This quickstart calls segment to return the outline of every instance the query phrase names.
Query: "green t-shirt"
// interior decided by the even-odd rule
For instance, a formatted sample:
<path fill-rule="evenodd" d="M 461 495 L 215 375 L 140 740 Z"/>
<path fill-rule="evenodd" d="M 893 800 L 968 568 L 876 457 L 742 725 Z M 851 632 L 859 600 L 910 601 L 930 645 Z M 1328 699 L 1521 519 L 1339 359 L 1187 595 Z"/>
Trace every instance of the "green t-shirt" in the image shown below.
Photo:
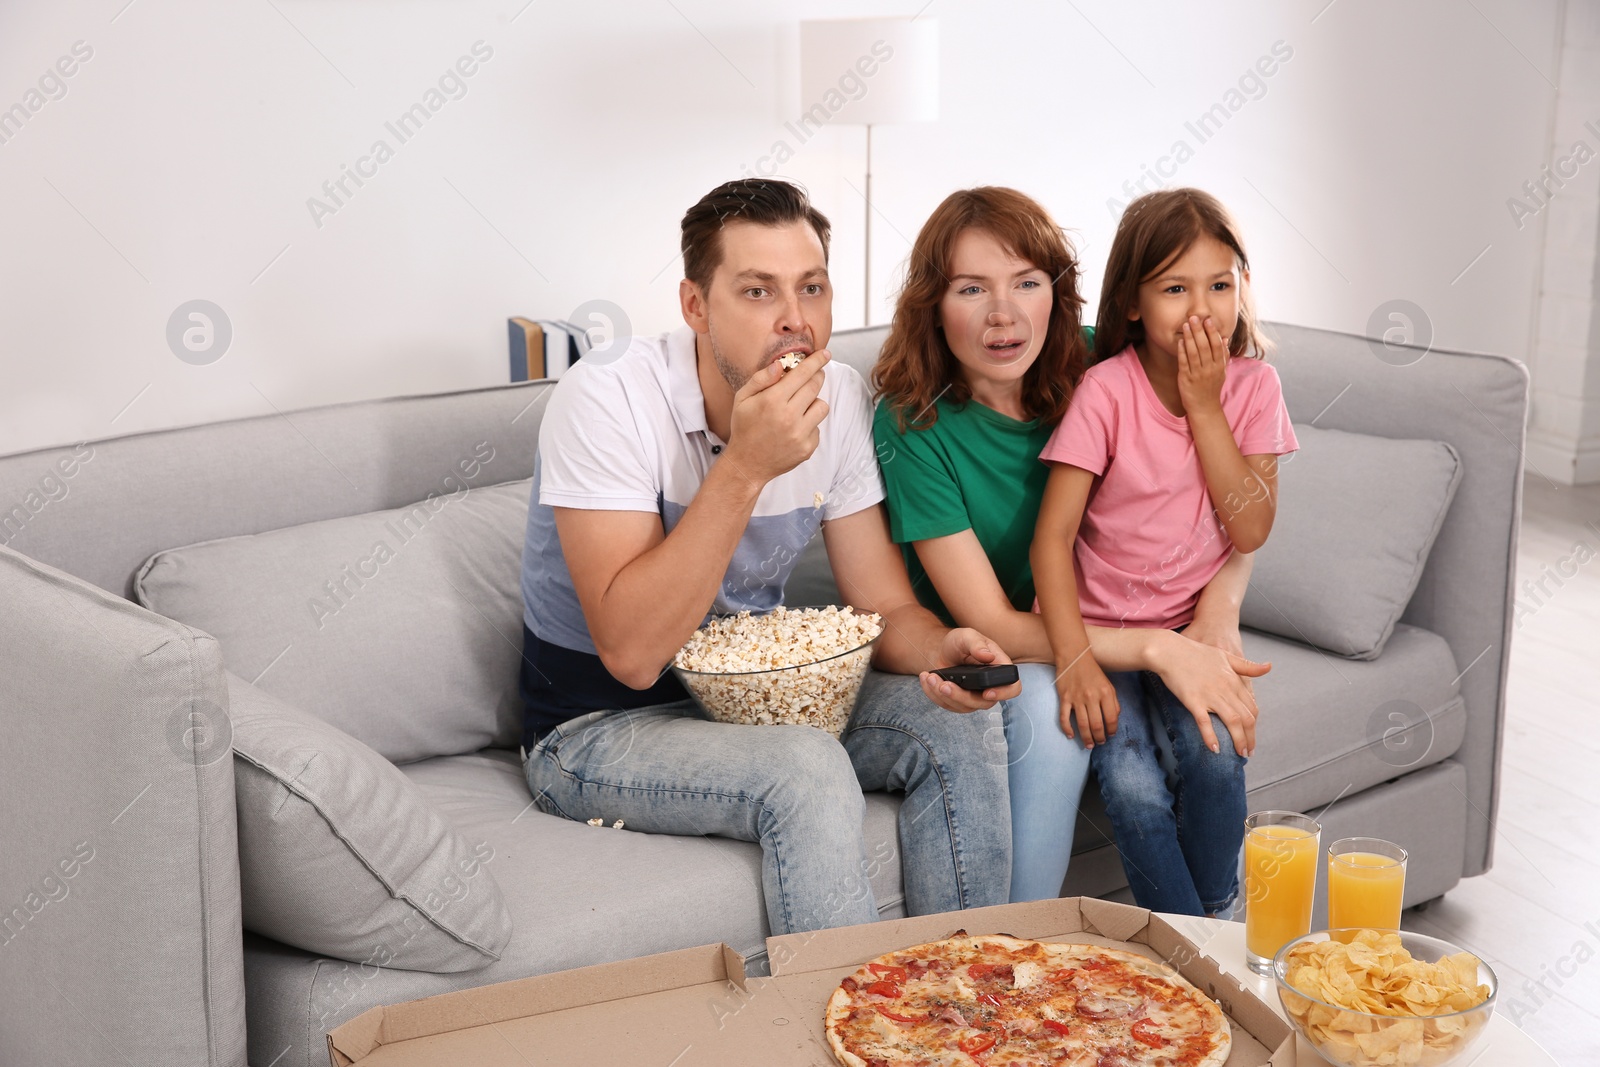
<path fill-rule="evenodd" d="M 902 545 L 911 582 L 920 602 L 938 614 L 949 625 L 955 625 L 920 562 L 911 542 L 936 538 L 972 529 L 988 556 L 1003 590 L 1018 610 L 1030 610 L 1035 596 L 1029 552 L 1049 470 L 1038 458 L 1054 427 L 1036 420 L 1018 421 L 973 400 L 961 405 L 937 400 L 938 419 L 931 428 L 899 433 L 888 398 L 880 401 L 874 416 L 874 438 L 885 482 L 892 538 Z"/>
<path fill-rule="evenodd" d="M 1031 611 L 1035 595 L 1029 552 L 1050 468 L 1038 459 L 1055 425 L 1012 419 L 974 400 L 963 403 L 936 400 L 937 420 L 930 428 L 899 433 L 888 397 L 878 403 L 873 420 L 874 441 L 884 479 L 892 539 L 903 547 L 908 572 L 919 601 L 951 625 L 955 624 L 916 555 L 912 542 L 942 537 L 971 528 L 988 557 L 1003 591 L 1017 610 Z M 1092 352 L 1093 328 L 1083 328 Z"/>

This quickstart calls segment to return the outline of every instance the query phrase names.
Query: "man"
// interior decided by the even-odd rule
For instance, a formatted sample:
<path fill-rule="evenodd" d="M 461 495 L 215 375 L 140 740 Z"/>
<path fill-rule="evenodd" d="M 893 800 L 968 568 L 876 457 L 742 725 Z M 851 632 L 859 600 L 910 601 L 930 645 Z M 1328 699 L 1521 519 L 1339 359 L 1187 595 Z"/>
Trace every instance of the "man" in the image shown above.
<path fill-rule="evenodd" d="M 720 835 L 761 842 L 769 928 L 776 934 L 872 921 L 878 916 L 866 878 L 862 789 L 904 791 L 899 831 L 908 911 L 914 914 L 1006 902 L 1009 888 L 1010 832 L 1003 736 L 989 707 L 1018 693 L 1018 686 L 966 694 L 930 671 L 959 663 L 1010 662 L 995 644 L 971 629 L 947 629 L 915 600 L 899 549 L 890 541 L 871 433 L 870 395 L 859 373 L 830 363 L 829 224 L 797 187 L 757 178 L 726 183 L 688 210 L 682 224 L 681 308 L 686 326 L 656 339 L 633 338 L 613 360 L 583 360 L 565 373 L 543 418 L 523 566 L 525 775 L 540 810 L 578 820 L 597 817 L 645 832 Z M 800 726 L 745 727 L 707 721 L 666 666 L 711 611 L 767 610 L 781 603 L 784 581 L 820 523 L 836 585 L 856 611 L 881 613 L 885 625 L 859 705 L 840 742 L 822 730 Z M 791 352 L 805 357 L 790 371 L 778 359 Z"/>

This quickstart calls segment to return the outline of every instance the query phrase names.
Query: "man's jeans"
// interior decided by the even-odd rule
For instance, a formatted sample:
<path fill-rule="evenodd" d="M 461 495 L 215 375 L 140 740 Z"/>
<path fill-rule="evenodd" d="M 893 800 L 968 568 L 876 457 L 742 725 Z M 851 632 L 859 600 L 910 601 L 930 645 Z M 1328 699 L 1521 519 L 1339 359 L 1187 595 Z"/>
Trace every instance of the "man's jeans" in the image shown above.
<path fill-rule="evenodd" d="M 1162 912 L 1196 915 L 1221 912 L 1230 906 L 1238 891 L 1238 865 L 1246 815 L 1245 759 L 1237 755 L 1225 726 L 1214 714 L 1211 721 L 1221 750 L 1215 754 L 1208 749 L 1193 716 L 1152 671 L 1108 672 L 1121 707 L 1116 732 L 1092 750 L 1091 760 L 1133 894 L 1139 906 Z M 1166 733 L 1176 765 L 1174 789 L 1159 761 L 1157 731 Z"/>
<path fill-rule="evenodd" d="M 870 672 L 841 744 L 823 730 L 800 726 L 738 726 L 711 722 L 689 701 L 637 709 L 593 712 L 568 721 L 544 736 L 527 756 L 524 772 L 539 810 L 576 820 L 624 820 L 627 830 L 684 835 L 715 835 L 760 842 L 763 854 L 763 889 L 773 935 L 877 920 L 862 830 L 865 789 L 906 793 L 898 821 L 907 913 L 919 914 L 1001 903 L 1008 899 L 1011 840 L 1004 737 L 997 710 L 960 715 L 936 707 L 922 692 L 916 677 Z"/>

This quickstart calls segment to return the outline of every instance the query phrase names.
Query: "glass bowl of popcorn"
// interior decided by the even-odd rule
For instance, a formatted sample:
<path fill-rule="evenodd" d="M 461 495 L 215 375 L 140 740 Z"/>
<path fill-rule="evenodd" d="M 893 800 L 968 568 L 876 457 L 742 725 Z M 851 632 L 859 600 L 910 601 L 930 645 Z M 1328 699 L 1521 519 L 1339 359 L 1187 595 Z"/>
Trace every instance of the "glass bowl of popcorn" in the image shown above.
<path fill-rule="evenodd" d="M 673 659 L 672 670 L 696 702 L 713 721 L 750 725 L 803 724 L 823 729 L 838 737 L 849 720 L 869 668 L 872 648 L 884 629 L 880 615 L 859 614 L 849 607 L 779 608 L 759 615 L 746 612 L 714 618 L 693 635 Z"/>
<path fill-rule="evenodd" d="M 1280 1001 L 1290 1022 L 1324 1059 L 1341 1067 L 1448 1067 L 1465 1064 L 1481 1039 L 1494 1010 L 1499 985 L 1493 970 L 1476 956 L 1448 942 L 1412 932 L 1350 928 L 1314 932 L 1285 945 L 1275 957 L 1274 970 Z"/>

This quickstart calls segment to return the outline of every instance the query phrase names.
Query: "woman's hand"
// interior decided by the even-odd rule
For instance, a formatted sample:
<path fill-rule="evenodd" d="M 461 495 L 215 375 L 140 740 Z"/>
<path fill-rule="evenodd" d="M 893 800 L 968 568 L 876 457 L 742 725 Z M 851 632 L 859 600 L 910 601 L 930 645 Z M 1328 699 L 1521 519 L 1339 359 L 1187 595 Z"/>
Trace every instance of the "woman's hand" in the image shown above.
<path fill-rule="evenodd" d="M 1020 681 L 1001 687 L 992 687 L 981 692 L 964 690 L 931 671 L 925 671 L 918 675 L 923 691 L 938 706 L 951 712 L 966 713 L 991 708 L 996 702 L 1018 696 L 1021 691 Z M 945 632 L 937 657 L 941 668 L 963 664 L 1008 664 L 1013 662 L 997 644 L 975 629 L 960 627 Z"/>
<path fill-rule="evenodd" d="M 1168 688 L 1194 716 L 1208 747 L 1214 752 L 1221 750 L 1209 717 L 1214 713 L 1222 720 L 1239 755 L 1249 757 L 1255 750 L 1255 727 L 1258 711 L 1249 679 L 1266 674 L 1272 665 L 1251 661 L 1238 654 L 1210 644 L 1204 644 L 1187 636 L 1192 625 L 1182 634 L 1173 633 L 1171 641 L 1163 639 L 1154 655 L 1156 671 Z"/>
<path fill-rule="evenodd" d="M 1116 730 L 1120 707 L 1114 686 L 1087 650 L 1057 673 L 1056 684 L 1060 708 L 1060 724 L 1067 738 L 1081 737 L 1085 749 L 1092 749 L 1096 743 L 1104 743 Z"/>
<path fill-rule="evenodd" d="M 1201 644 L 1212 646 L 1245 660 L 1237 619 L 1213 618 L 1197 612 L 1193 621 L 1183 630 L 1181 635 Z M 1247 677 L 1245 683 L 1250 684 Z"/>
<path fill-rule="evenodd" d="M 1221 392 L 1229 358 L 1229 348 L 1210 318 L 1201 321 L 1197 316 L 1191 316 L 1183 325 L 1178 348 L 1178 391 L 1186 415 L 1211 415 L 1221 413 Z"/>

